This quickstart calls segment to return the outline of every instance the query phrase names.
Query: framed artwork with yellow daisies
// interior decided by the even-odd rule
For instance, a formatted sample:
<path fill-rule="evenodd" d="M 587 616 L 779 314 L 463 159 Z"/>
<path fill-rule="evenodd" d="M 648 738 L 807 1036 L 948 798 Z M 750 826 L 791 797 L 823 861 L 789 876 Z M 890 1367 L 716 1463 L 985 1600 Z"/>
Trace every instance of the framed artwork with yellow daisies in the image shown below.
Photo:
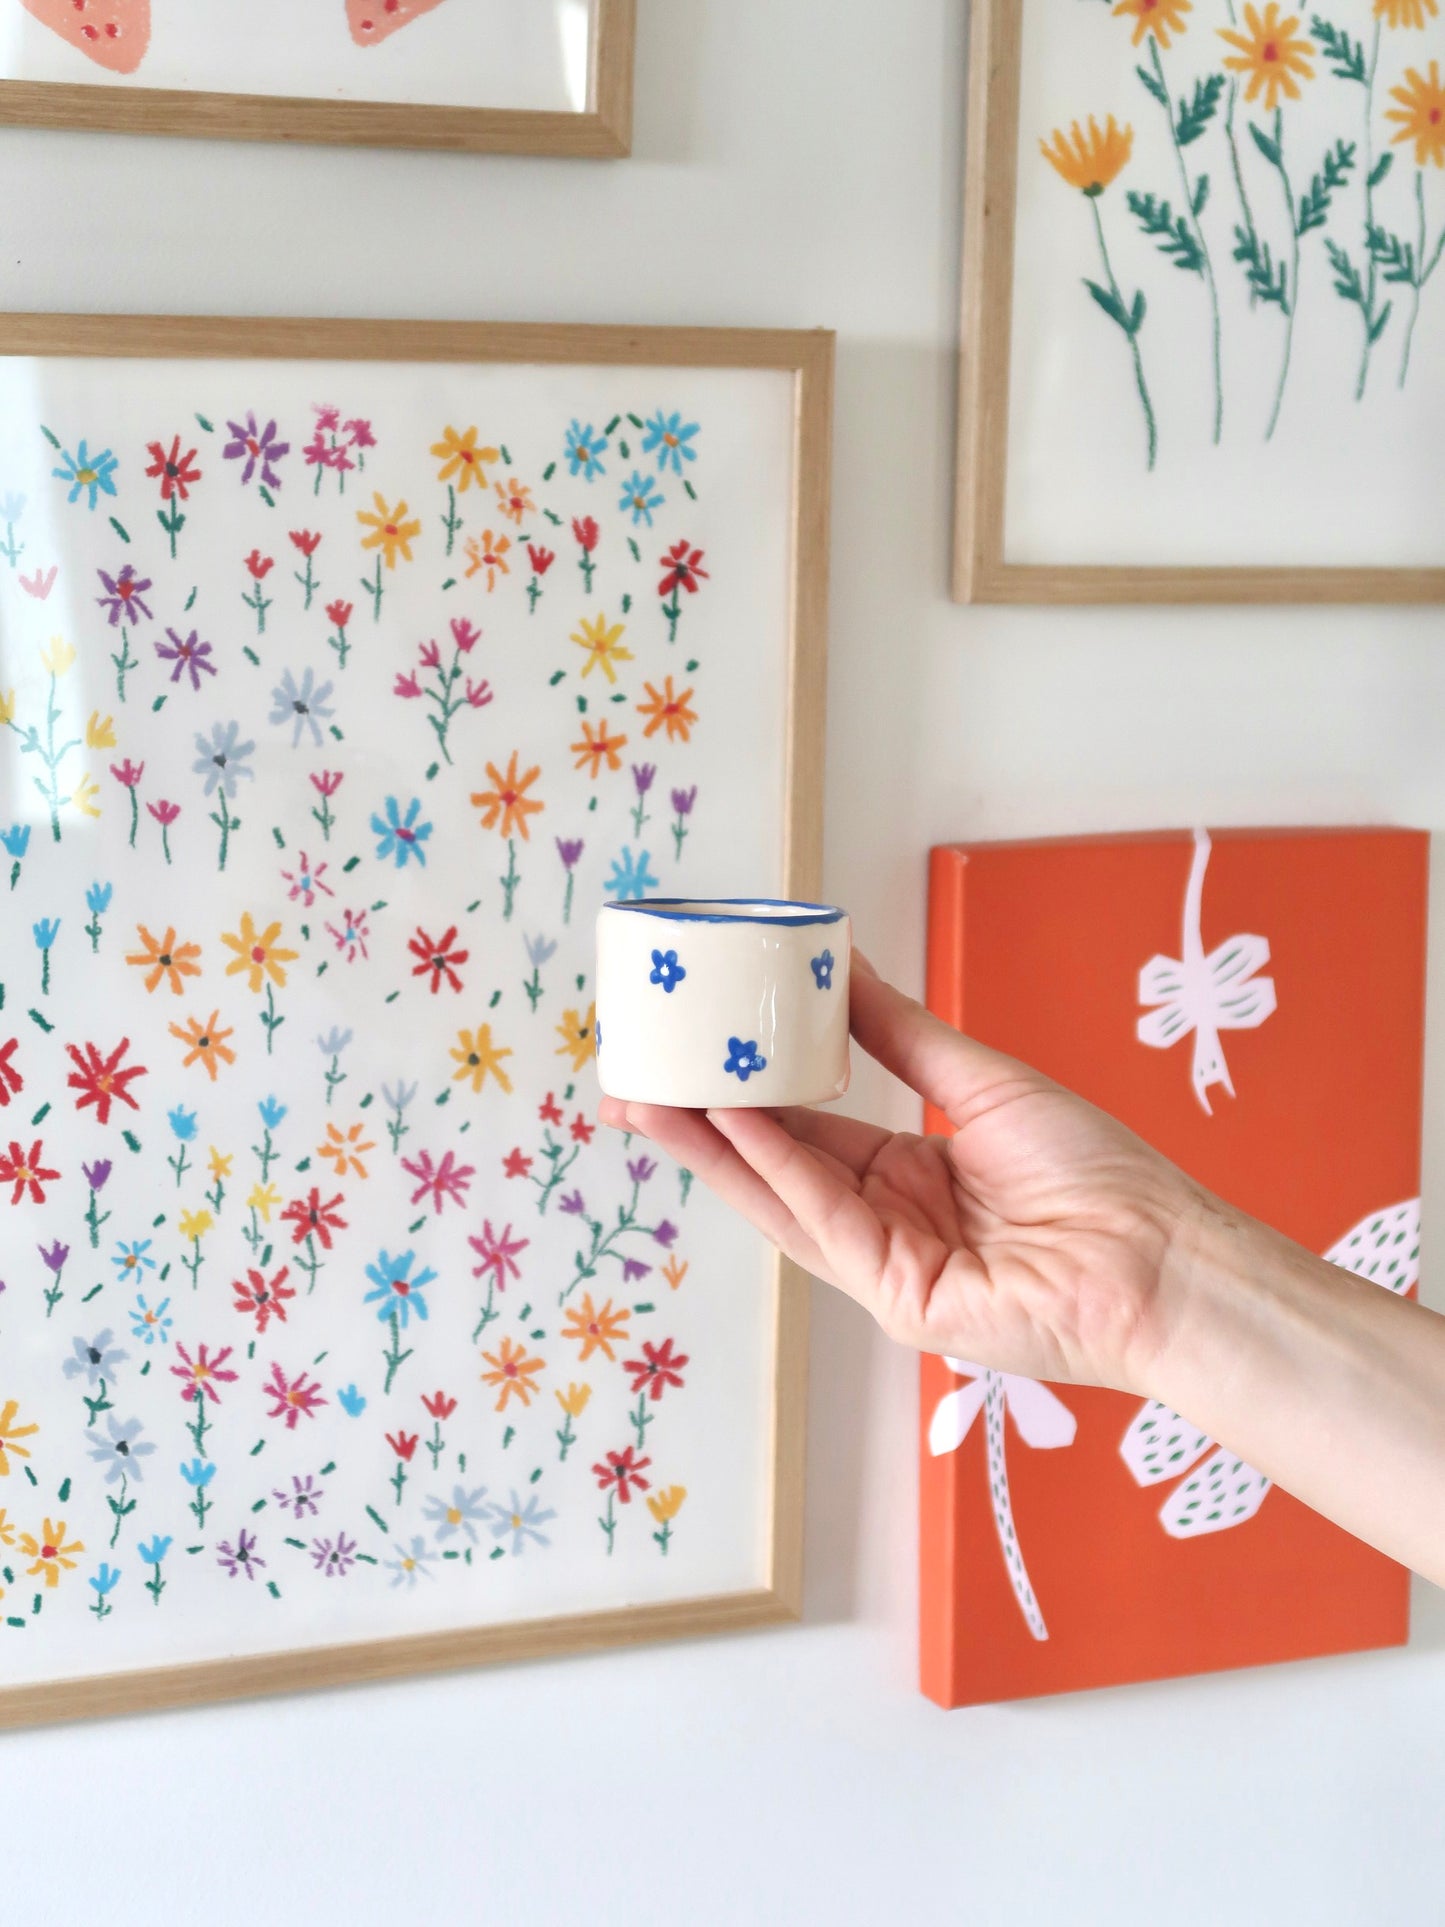
<path fill-rule="evenodd" d="M 1419 602 L 1445 599 L 1445 531 L 1436 508 L 1445 489 L 1445 20 L 1439 0 L 1327 0 L 1297 8 L 1280 0 L 978 0 L 972 16 L 955 565 L 956 597 L 980 602 Z"/>
<path fill-rule="evenodd" d="M 251 0 L 239 9 L 232 0 L 0 0 L 0 124 L 197 136 L 606 157 L 630 152 L 635 0 L 307 0 Z"/>
<path fill-rule="evenodd" d="M 402 1673 L 787 1619 L 800 1599 L 805 1284 L 686 1173 L 596 1123 L 593 925 L 601 901 L 649 894 L 818 894 L 831 336 L 560 326 L 0 317 L 0 1726 Z"/>

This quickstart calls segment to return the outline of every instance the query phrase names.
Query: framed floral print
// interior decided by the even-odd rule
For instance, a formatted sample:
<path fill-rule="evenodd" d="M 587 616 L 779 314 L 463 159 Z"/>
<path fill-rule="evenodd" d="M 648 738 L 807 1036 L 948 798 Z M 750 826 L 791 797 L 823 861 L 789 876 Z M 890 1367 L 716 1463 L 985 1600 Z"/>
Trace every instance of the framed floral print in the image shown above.
<path fill-rule="evenodd" d="M 228 0 L 0 0 L 0 124 L 199 136 L 608 157 L 630 150 L 635 0 L 306 0 L 255 0 L 240 10 Z"/>
<path fill-rule="evenodd" d="M 1263 0 L 977 0 L 972 27 L 954 589 L 964 602 L 1425 602 L 1445 597 L 1445 536 L 1434 508 L 1445 485 L 1445 25 L 1435 0 L 1324 0 L 1314 9 Z"/>
<path fill-rule="evenodd" d="M 817 894 L 831 336 L 557 327 L 9 316 L 0 328 L 0 1724 L 207 1699 L 766 1622 L 794 1614 L 799 1594 L 805 1285 L 699 1185 L 595 1122 L 593 926 L 600 902 L 653 892 Z"/>

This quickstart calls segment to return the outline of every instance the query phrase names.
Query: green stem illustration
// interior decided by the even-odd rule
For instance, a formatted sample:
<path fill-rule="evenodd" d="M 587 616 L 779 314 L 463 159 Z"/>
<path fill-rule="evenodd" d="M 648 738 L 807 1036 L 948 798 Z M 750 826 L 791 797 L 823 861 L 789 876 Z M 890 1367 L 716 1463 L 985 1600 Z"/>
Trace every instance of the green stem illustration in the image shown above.
<path fill-rule="evenodd" d="M 1088 194 L 1112 305 L 1107 302 L 1100 302 L 1124 333 L 1129 343 L 1137 390 L 1145 418 L 1148 450 L 1148 467 L 1151 472 L 1156 465 L 1158 440 L 1155 416 L 1146 381 L 1137 337 L 1143 317 L 1143 296 L 1137 294 L 1133 310 L 1126 308 L 1110 260 L 1099 207 L 1099 194 Z"/>
<path fill-rule="evenodd" d="M 510 920 L 513 914 L 513 901 L 520 874 L 517 869 L 514 838 L 507 838 L 508 856 L 508 871 L 500 880 L 504 893 L 504 920 Z"/>
<path fill-rule="evenodd" d="M 130 655 L 130 641 L 128 629 L 121 625 L 122 648 L 119 654 L 112 652 L 111 659 L 116 671 L 117 700 L 122 704 L 126 701 L 125 688 L 125 680 L 128 670 L 139 667 L 139 659 Z"/>
<path fill-rule="evenodd" d="M 1280 179 L 1288 215 L 1291 244 L 1291 265 L 1286 299 L 1283 304 L 1286 318 L 1285 343 L 1275 397 L 1265 437 L 1266 441 L 1271 440 L 1278 423 L 1291 363 L 1294 329 L 1300 290 L 1300 239 L 1297 209 L 1283 154 L 1283 109 L 1276 109 L 1271 158 Z"/>
<path fill-rule="evenodd" d="M 1368 238 L 1374 229 L 1374 201 L 1375 171 L 1372 120 L 1375 82 L 1381 44 L 1382 20 L 1376 17 L 1371 54 L 1366 76 L 1363 145 L 1364 165 L 1367 257 L 1365 302 L 1362 311 L 1364 339 L 1355 395 L 1357 403 L 1364 397 L 1375 338 L 1375 304 L 1378 281 L 1378 265 L 1373 250 L 1368 245 Z"/>
<path fill-rule="evenodd" d="M 387 1367 L 383 1393 L 389 1394 L 396 1372 L 401 1364 L 412 1355 L 412 1348 L 402 1349 L 400 1343 L 400 1323 L 398 1313 L 394 1310 L 389 1314 L 390 1344 L 383 1354 Z M 398 1500 L 401 1491 L 398 1487 Z"/>
<path fill-rule="evenodd" d="M 1213 389 L 1214 393 L 1213 442 L 1217 445 L 1221 440 L 1223 419 L 1222 342 L 1219 300 L 1212 259 L 1196 206 L 1197 186 L 1191 179 L 1176 125 L 1173 99 L 1166 81 L 1157 38 L 1151 36 L 1149 43 L 1155 77 L 1165 100 L 1165 110 L 1185 204 L 1199 250 L 1210 303 Z"/>
<path fill-rule="evenodd" d="M 1411 313 L 1406 328 L 1398 385 L 1403 390 L 1408 376 L 1414 332 L 1418 318 L 1422 291 L 1436 270 L 1445 251 L 1445 223 L 1430 260 L 1426 265 L 1427 237 L 1427 220 L 1424 193 L 1424 171 L 1419 167 L 1416 174 L 1415 191 L 1418 221 L 1418 238 L 1415 275 L 1412 281 Z"/>

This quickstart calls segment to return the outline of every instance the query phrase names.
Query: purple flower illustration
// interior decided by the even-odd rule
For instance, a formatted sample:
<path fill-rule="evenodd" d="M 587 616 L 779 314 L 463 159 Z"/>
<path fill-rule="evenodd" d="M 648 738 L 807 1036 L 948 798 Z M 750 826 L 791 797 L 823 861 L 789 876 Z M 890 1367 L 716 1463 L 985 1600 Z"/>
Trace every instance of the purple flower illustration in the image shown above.
<path fill-rule="evenodd" d="M 95 1192 L 101 1191 L 111 1175 L 112 1167 L 111 1161 L 101 1159 L 90 1165 L 82 1164 L 82 1173 L 90 1189 Z"/>
<path fill-rule="evenodd" d="M 635 1160 L 629 1161 L 626 1168 L 629 1176 L 635 1184 L 640 1184 L 648 1180 L 656 1171 L 656 1163 L 644 1155 Z"/>
<path fill-rule="evenodd" d="M 264 431 L 258 431 L 255 413 L 248 410 L 244 426 L 231 419 L 227 423 L 233 439 L 223 447 L 223 458 L 229 460 L 243 460 L 245 465 L 241 475 L 242 486 L 249 485 L 259 466 L 262 486 L 276 490 L 282 484 L 274 464 L 290 452 L 290 444 L 276 440 L 278 429 L 274 419 L 267 422 Z"/>
<path fill-rule="evenodd" d="M 626 1258 L 623 1262 L 623 1279 L 627 1282 L 635 1282 L 649 1275 L 652 1268 L 649 1264 L 634 1258 Z"/>
<path fill-rule="evenodd" d="M 42 1246 L 37 1247 L 41 1259 L 46 1268 L 58 1277 L 62 1270 L 69 1256 L 69 1247 L 56 1240 L 49 1249 Z"/>
<path fill-rule="evenodd" d="M 585 1214 L 585 1201 L 579 1189 L 575 1190 L 559 1198 L 559 1208 L 564 1214 L 581 1216 Z"/>
<path fill-rule="evenodd" d="M 150 578 L 139 579 L 134 565 L 127 563 L 113 577 L 101 568 L 96 570 L 106 593 L 96 601 L 107 613 L 109 625 L 115 627 L 140 615 L 152 620 L 152 611 L 142 598 L 153 586 Z"/>
<path fill-rule="evenodd" d="M 345 1576 L 354 1565 L 358 1542 L 350 1538 L 342 1530 L 334 1538 L 318 1538 L 312 1542 L 311 1554 L 316 1569 L 328 1576 Z"/>
<path fill-rule="evenodd" d="M 558 837 L 556 844 L 562 863 L 567 870 L 572 870 L 580 858 L 584 847 L 583 839 L 575 839 L 565 840 Z"/>
<path fill-rule="evenodd" d="M 671 1249 L 679 1234 L 679 1228 L 664 1218 L 653 1230 L 654 1241 L 665 1249 Z"/>
<path fill-rule="evenodd" d="M 254 1579 L 256 1569 L 265 1566 L 267 1562 L 256 1555 L 257 1536 L 242 1528 L 237 1535 L 234 1549 L 228 1541 L 221 1542 L 218 1551 L 218 1562 L 232 1578 L 244 1573 L 248 1580 Z"/>
<path fill-rule="evenodd" d="M 193 629 L 183 641 L 174 629 L 167 627 L 168 644 L 157 642 L 154 646 L 158 657 L 174 664 L 169 680 L 174 685 L 179 684 L 183 675 L 189 673 L 192 689 L 199 692 L 201 672 L 213 676 L 217 673 L 215 664 L 209 660 L 212 654 L 211 642 L 198 640 L 198 631 Z"/>

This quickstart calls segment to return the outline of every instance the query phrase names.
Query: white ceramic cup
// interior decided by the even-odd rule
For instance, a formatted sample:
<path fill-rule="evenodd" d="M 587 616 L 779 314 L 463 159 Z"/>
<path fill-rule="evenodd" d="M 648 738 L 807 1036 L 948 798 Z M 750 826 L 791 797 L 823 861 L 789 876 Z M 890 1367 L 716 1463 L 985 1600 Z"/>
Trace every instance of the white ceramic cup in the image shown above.
<path fill-rule="evenodd" d="M 837 1098 L 848 1088 L 850 921 L 842 910 L 824 905 L 760 900 L 657 899 L 608 903 L 597 920 L 597 1069 L 602 1092 L 620 1099 L 695 1108 L 807 1104 Z"/>

